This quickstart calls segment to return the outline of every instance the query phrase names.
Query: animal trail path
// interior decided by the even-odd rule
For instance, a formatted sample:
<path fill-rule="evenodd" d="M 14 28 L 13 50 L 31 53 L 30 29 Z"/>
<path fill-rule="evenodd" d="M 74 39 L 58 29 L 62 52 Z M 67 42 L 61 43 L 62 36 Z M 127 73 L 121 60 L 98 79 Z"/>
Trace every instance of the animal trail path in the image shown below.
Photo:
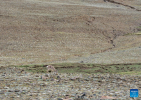
<path fill-rule="evenodd" d="M 124 6 L 120 6 L 118 5 L 117 7 L 117 4 L 105 3 L 92 3 L 92 4 L 84 2 L 77 2 L 73 1 L 69 2 L 61 2 L 60 1 L 58 2 L 53 1 L 55 2 L 50 1 L 48 2 L 49 1 L 45 1 L 41 0 L 43 1 L 39 0 L 26 0 L 26 2 L 34 3 L 38 3 L 44 5 L 64 5 L 77 6 L 83 6 L 92 7 L 105 8 L 112 8 L 121 9 L 125 9 L 125 7 Z"/>

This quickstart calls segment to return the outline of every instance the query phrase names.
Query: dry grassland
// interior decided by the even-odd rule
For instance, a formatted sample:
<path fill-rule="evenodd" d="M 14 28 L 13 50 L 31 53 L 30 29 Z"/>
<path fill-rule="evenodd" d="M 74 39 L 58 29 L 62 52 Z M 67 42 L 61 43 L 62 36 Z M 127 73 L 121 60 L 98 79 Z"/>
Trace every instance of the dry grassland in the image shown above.
<path fill-rule="evenodd" d="M 49 0 L 0 0 L 0 61 L 0 65 L 11 65 L 34 64 L 41 64 L 70 61 L 67 59 L 74 58 L 85 57 L 106 52 L 111 52 L 120 50 L 124 49 L 130 51 L 124 55 L 128 56 L 129 53 L 132 53 L 132 48 L 141 46 L 141 36 L 136 34 L 132 35 L 125 35 L 131 33 L 138 33 L 138 27 L 141 26 L 141 12 L 122 5 L 115 4 L 101 0 L 98 1 L 84 0 Z M 140 8 L 141 1 L 139 0 L 129 1 L 127 0 L 122 3 L 129 4 L 133 4 L 134 7 Z M 108 63 L 115 63 L 119 58 L 112 58 L 112 56 L 108 56 L 113 60 Z M 136 54 L 133 62 L 139 62 L 141 59 L 141 55 L 136 60 Z M 103 61 L 107 58 L 102 56 L 98 59 Z M 127 58 L 127 62 L 131 62 Z M 137 54 L 141 54 L 138 51 Z M 122 52 L 120 54 L 122 57 Z"/>

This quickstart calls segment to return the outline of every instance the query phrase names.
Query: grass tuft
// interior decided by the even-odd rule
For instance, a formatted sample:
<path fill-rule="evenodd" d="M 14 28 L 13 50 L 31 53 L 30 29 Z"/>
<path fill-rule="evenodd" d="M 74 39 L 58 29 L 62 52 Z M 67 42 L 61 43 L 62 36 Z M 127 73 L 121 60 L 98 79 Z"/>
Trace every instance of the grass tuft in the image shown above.
<path fill-rule="evenodd" d="M 101 74 L 108 73 L 124 74 L 133 75 L 141 75 L 141 63 L 129 64 L 106 64 L 108 65 L 104 64 L 103 65 L 101 64 L 90 64 L 74 63 L 55 63 L 57 64 L 52 64 L 58 71 L 60 73 L 83 73 L 94 74 L 103 73 Z M 18 66 L 16 67 L 21 67 L 26 69 L 27 71 L 39 73 L 46 73 L 46 69 L 45 65 L 21 65 L 23 66 Z"/>

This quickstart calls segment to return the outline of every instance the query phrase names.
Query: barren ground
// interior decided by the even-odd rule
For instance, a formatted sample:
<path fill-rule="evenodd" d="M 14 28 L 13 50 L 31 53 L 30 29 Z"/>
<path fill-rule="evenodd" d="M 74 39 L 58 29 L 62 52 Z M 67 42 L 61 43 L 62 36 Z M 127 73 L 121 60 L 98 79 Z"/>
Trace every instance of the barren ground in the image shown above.
<path fill-rule="evenodd" d="M 103 74 L 98 74 L 66 73 L 59 73 L 55 75 L 56 74 L 48 73 L 41 73 L 30 72 L 26 70 L 26 69 L 34 71 L 38 69 L 38 72 L 42 70 L 40 69 L 45 69 L 45 67 L 36 65 L 36 66 L 29 67 L 25 66 L 22 66 L 22 68 L 14 67 L 0 67 L 0 99 L 3 100 L 109 100 L 111 98 L 116 98 L 113 100 L 141 100 L 141 95 L 139 95 L 139 97 L 134 99 L 130 97 L 130 89 L 138 89 L 140 94 L 141 90 L 141 75 L 129 75 L 111 74 L 107 73 Z M 130 70 L 131 73 L 135 68 L 136 72 L 141 69 L 139 65 L 141 64 L 135 65 L 120 65 L 100 66 L 95 65 L 89 66 L 89 67 L 83 64 L 81 66 L 79 71 L 85 71 L 84 69 L 82 70 L 82 68 L 92 68 L 96 69 L 98 68 L 100 69 L 95 72 L 100 72 L 100 73 L 105 70 L 106 67 L 109 70 L 114 69 L 118 72 L 119 71 L 123 71 Z M 75 64 L 75 66 L 77 65 L 79 64 Z M 69 66 L 70 68 L 73 66 Z M 89 70 L 90 72 L 93 70 Z M 61 99 L 63 98 L 67 98 L 65 99 Z M 72 98 L 71 99 L 67 99 L 68 98 Z M 60 65 L 59 68 L 61 67 Z"/>
<path fill-rule="evenodd" d="M 34 64 L 41 64 L 61 62 L 78 62 L 82 61 L 86 63 L 137 63 L 141 61 L 141 37 L 140 33 L 141 29 L 141 0 L 108 0 L 105 2 L 102 0 L 95 1 L 89 0 L 0 0 L 0 66 L 11 65 Z"/>

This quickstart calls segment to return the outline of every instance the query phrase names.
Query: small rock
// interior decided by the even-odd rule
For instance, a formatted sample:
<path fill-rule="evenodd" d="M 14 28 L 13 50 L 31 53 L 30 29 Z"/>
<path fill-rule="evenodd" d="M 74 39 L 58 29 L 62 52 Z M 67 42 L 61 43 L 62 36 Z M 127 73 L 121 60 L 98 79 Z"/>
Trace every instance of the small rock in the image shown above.
<path fill-rule="evenodd" d="M 39 77 L 39 75 L 35 75 L 35 77 Z"/>
<path fill-rule="evenodd" d="M 82 92 L 81 98 L 84 98 L 86 95 L 85 91 L 83 94 Z"/>
<path fill-rule="evenodd" d="M 15 92 L 19 92 L 21 91 L 16 89 Z"/>
<path fill-rule="evenodd" d="M 7 76 L 3 74 L 2 76 Z"/>
<path fill-rule="evenodd" d="M 8 92 L 15 92 L 12 90 L 8 90 Z"/>
<path fill-rule="evenodd" d="M 53 77 L 52 79 L 51 77 L 50 81 L 54 81 Z"/>
<path fill-rule="evenodd" d="M 90 80 L 86 78 L 83 80 L 88 81 Z"/>
<path fill-rule="evenodd" d="M 4 94 L 4 91 L 0 91 L 0 94 Z"/>
<path fill-rule="evenodd" d="M 62 98 L 58 98 L 57 100 L 64 100 Z"/>
<path fill-rule="evenodd" d="M 9 89 L 9 87 L 4 87 L 4 89 Z"/>
<path fill-rule="evenodd" d="M 70 98 L 66 99 L 61 99 L 64 100 L 74 100 Z"/>
<path fill-rule="evenodd" d="M 69 95 L 65 95 L 65 99 L 68 99 L 69 97 Z"/>
<path fill-rule="evenodd" d="M 99 99 L 116 99 L 116 98 L 108 96 L 103 96 Z"/>
<path fill-rule="evenodd" d="M 70 78 L 71 81 L 75 81 L 77 79 L 75 78 Z"/>

